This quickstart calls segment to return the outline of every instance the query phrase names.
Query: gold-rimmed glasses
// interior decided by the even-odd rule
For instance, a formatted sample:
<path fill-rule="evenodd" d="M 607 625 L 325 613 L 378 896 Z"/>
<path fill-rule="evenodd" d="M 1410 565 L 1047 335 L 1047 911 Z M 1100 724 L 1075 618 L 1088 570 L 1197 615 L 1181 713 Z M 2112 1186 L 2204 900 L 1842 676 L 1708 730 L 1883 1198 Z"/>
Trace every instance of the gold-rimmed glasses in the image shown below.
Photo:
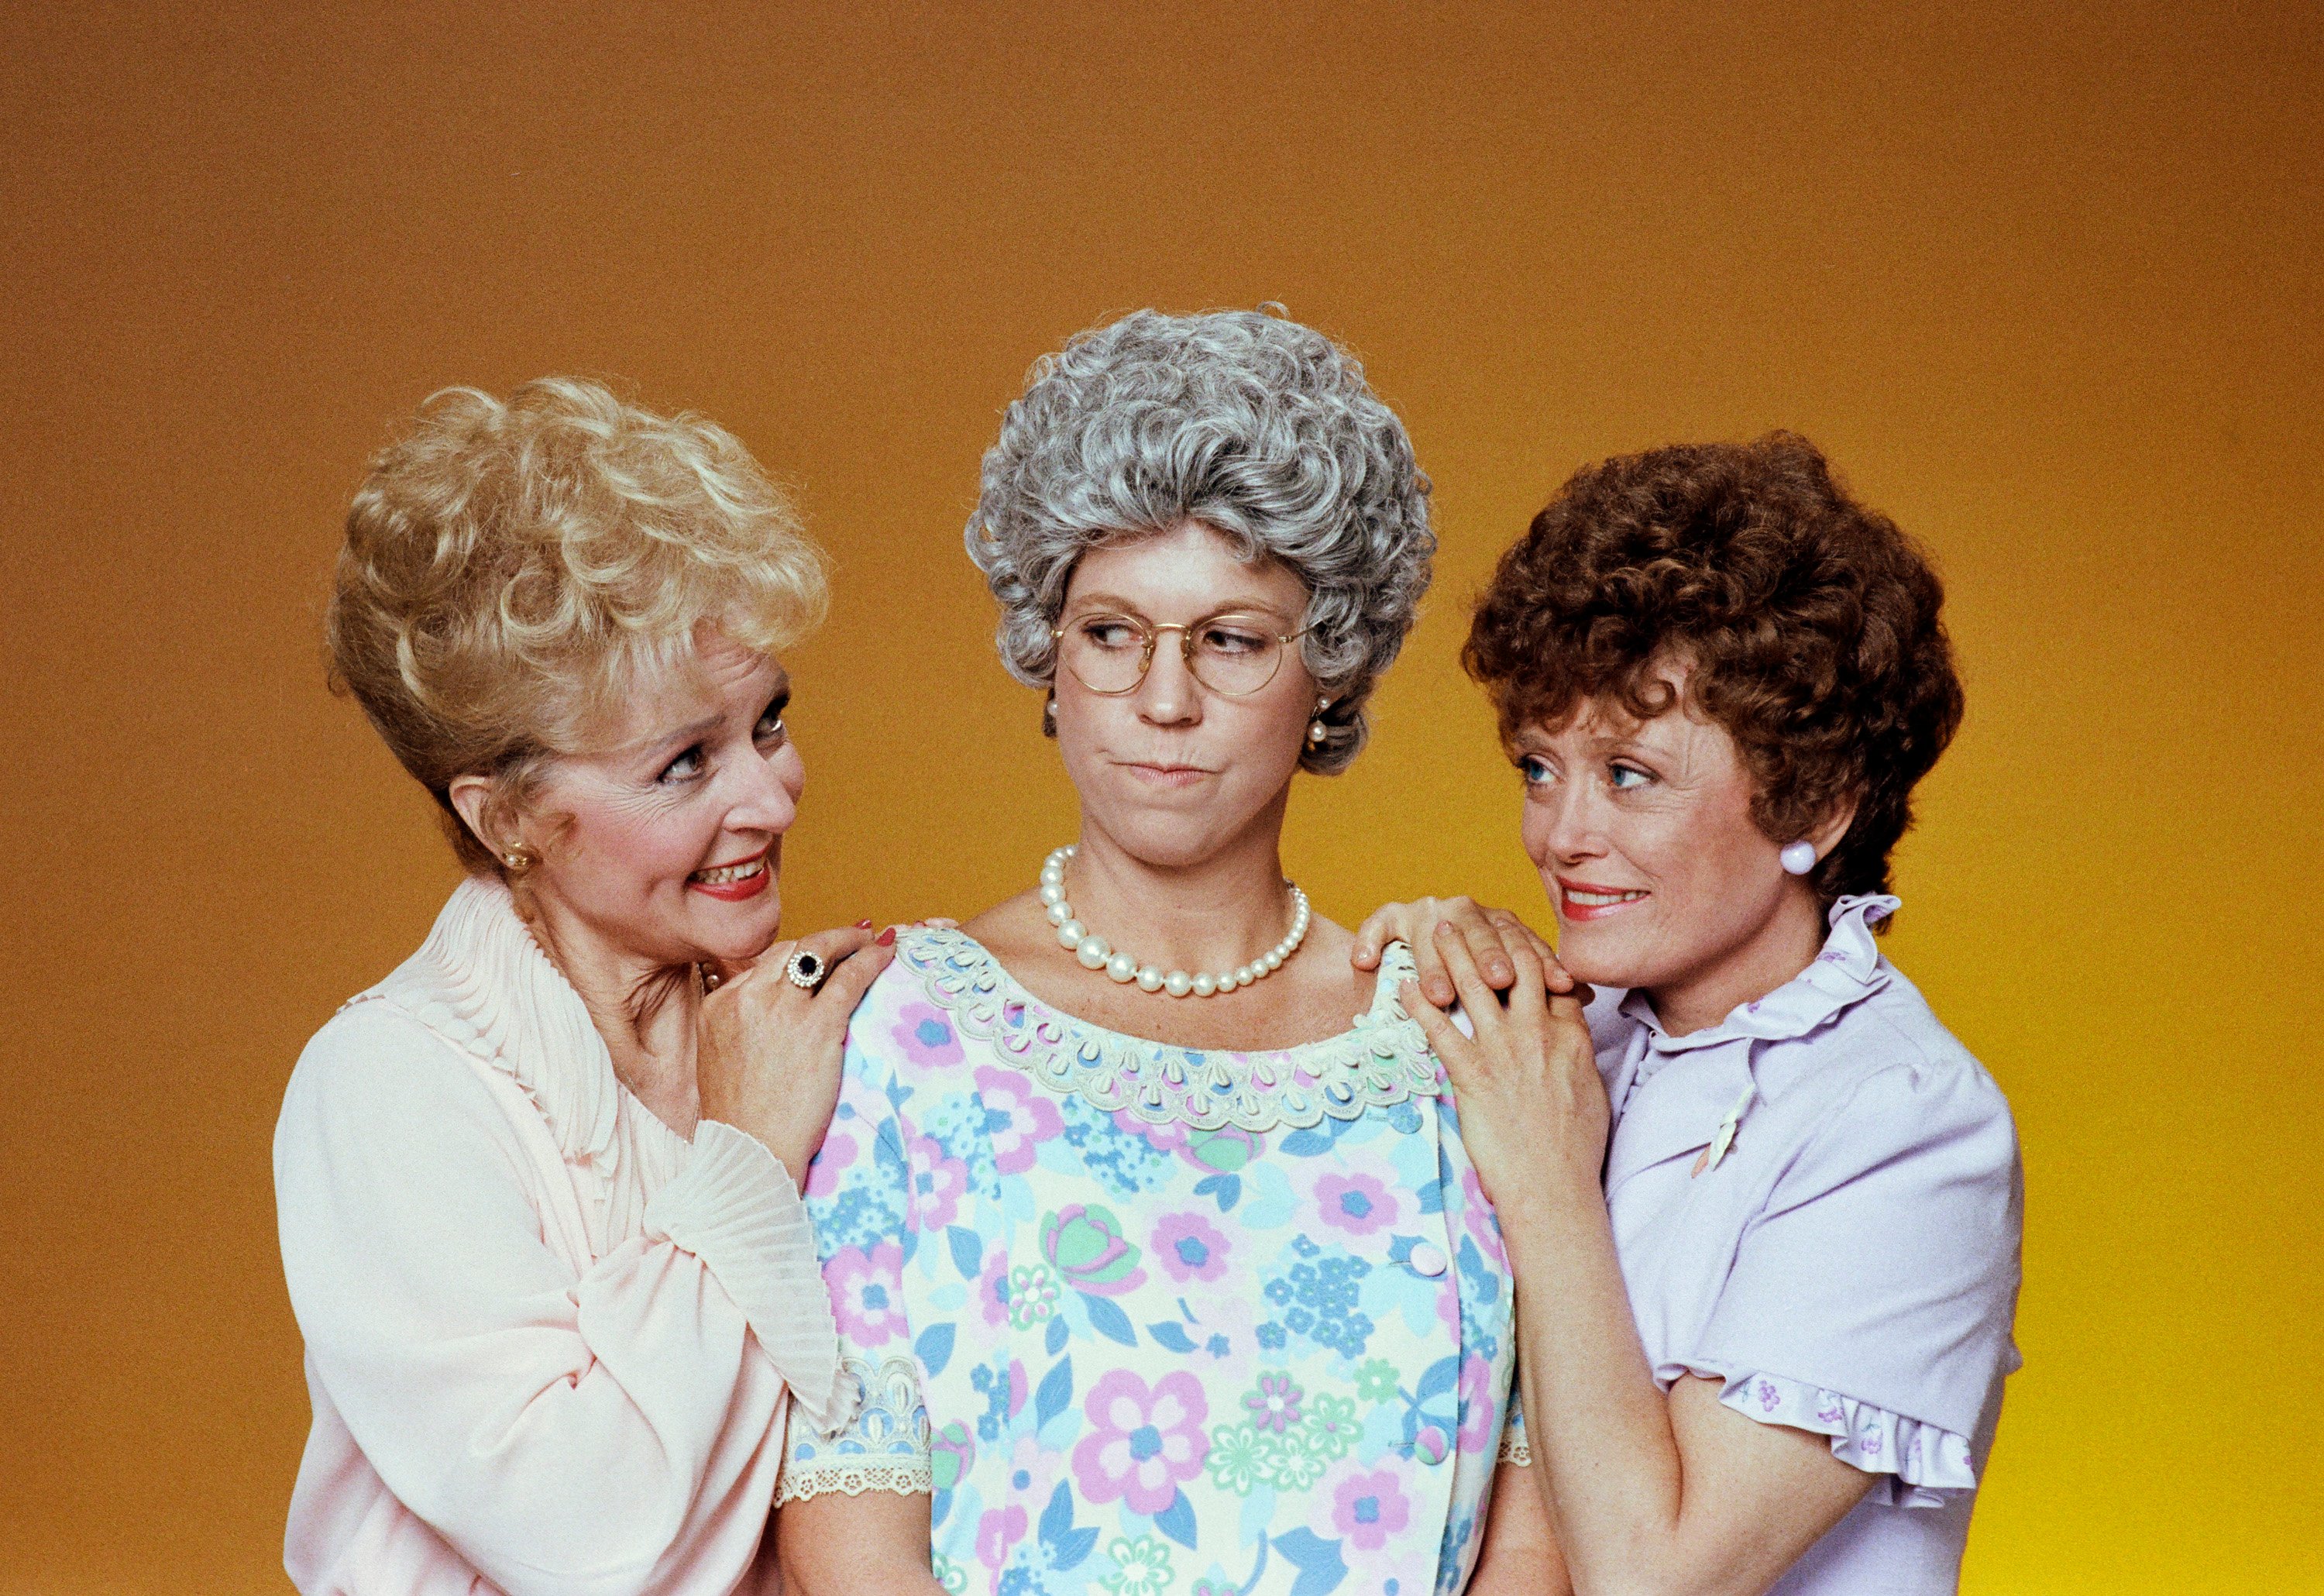
<path fill-rule="evenodd" d="M 1102 696 L 1120 696 L 1134 691 L 1146 678 L 1162 633 L 1178 632 L 1182 656 L 1191 675 L 1206 688 L 1228 697 L 1248 697 L 1266 687 L 1278 673 L 1285 650 L 1309 629 L 1283 634 L 1269 617 L 1230 611 L 1189 623 L 1154 623 L 1139 617 L 1111 613 L 1081 614 L 1052 631 L 1061 663 L 1086 689 Z"/>

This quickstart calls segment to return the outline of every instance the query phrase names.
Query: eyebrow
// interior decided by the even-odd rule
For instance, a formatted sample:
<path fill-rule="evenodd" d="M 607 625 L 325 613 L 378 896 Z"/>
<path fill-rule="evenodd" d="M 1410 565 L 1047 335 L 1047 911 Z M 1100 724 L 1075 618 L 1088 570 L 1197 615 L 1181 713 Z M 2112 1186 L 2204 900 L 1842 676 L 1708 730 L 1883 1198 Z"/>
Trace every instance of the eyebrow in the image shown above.
<path fill-rule="evenodd" d="M 724 713 L 714 712 L 661 735 L 643 738 L 622 746 L 616 752 L 622 755 L 641 754 L 650 751 L 682 748 L 706 736 L 724 724 Z M 792 692 L 792 682 L 787 670 L 778 668 L 775 680 L 766 700 L 768 704 L 788 700 Z"/>

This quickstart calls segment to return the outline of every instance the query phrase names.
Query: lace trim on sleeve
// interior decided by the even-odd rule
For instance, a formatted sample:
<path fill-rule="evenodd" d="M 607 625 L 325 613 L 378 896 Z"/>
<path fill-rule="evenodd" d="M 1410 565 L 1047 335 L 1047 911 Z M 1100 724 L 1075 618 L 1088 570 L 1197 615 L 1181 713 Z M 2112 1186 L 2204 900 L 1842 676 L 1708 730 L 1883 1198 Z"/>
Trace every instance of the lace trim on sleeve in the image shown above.
<path fill-rule="evenodd" d="M 1902 1508 L 1943 1508 L 1949 1492 L 1977 1488 L 1968 1438 L 1814 1386 L 1771 1374 L 1701 1370 L 1696 1372 L 1725 1379 L 1720 1404 L 1757 1422 L 1794 1428 L 1830 1437 L 1832 1456 L 1866 1472 L 1886 1477 L 1874 1486 L 1875 1499 Z"/>
<path fill-rule="evenodd" d="M 933 1490 L 931 1437 L 916 1361 L 908 1355 L 891 1355 L 877 1361 L 849 1354 L 841 1358 L 841 1386 L 857 1396 L 853 1420 L 836 1436 L 827 1439 L 795 1425 L 788 1436 L 784 1469 L 776 1487 L 775 1505 L 835 1493 L 856 1497 L 871 1490 L 909 1496 Z"/>
<path fill-rule="evenodd" d="M 1522 1467 L 1531 1467 L 1533 1458 L 1528 1441 L 1522 1428 L 1511 1425 L 1504 1430 L 1498 1455 L 1499 1462 Z"/>

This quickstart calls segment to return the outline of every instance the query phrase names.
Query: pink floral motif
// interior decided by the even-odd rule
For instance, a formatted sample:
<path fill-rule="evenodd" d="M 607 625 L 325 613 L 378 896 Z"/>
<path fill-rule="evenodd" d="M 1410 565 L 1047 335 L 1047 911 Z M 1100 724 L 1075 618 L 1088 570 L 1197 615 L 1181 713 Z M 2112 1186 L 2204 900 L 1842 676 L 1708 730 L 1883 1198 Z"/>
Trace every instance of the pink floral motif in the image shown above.
<path fill-rule="evenodd" d="M 928 1136 L 911 1136 L 908 1166 L 912 1171 L 912 1194 L 918 1228 L 926 1232 L 939 1231 L 953 1224 L 957 1217 L 960 1201 L 967 1190 L 968 1174 L 964 1162 L 947 1157 L 942 1144 Z"/>
<path fill-rule="evenodd" d="M 980 1519 L 976 1535 L 976 1552 L 979 1561 L 990 1570 L 998 1572 L 1014 1546 L 1025 1538 L 1028 1522 L 1027 1512 L 1020 1505 L 986 1511 Z"/>
<path fill-rule="evenodd" d="M 902 1252 L 899 1242 L 882 1241 L 875 1244 L 868 1253 L 857 1247 L 841 1248 L 824 1266 L 824 1276 L 832 1297 L 835 1321 L 841 1336 L 856 1346 L 869 1349 L 907 1333 L 901 1284 Z"/>
<path fill-rule="evenodd" d="M 1406 1529 L 1410 1521 L 1411 1506 L 1390 1469 L 1367 1470 L 1356 1464 L 1345 1467 L 1317 1493 L 1312 1521 L 1319 1533 L 1343 1538 L 1357 1551 L 1376 1552 Z"/>
<path fill-rule="evenodd" d="M 1492 1377 L 1490 1364 L 1472 1352 L 1463 1359 L 1459 1383 L 1459 1398 L 1462 1411 L 1467 1416 L 1458 1431 L 1457 1445 L 1462 1453 L 1481 1453 L 1496 1443 L 1499 1429 L 1499 1413 L 1491 1390 Z"/>
<path fill-rule="evenodd" d="M 1756 1393 L 1763 1412 L 1772 1414 L 1781 1406 L 1781 1398 L 1777 1388 L 1769 1381 L 1763 1378 L 1757 1382 Z"/>
<path fill-rule="evenodd" d="M 984 1129 L 992 1149 L 998 1174 L 1019 1174 L 1034 1166 L 1039 1142 L 1063 1134 L 1063 1121 L 1056 1106 L 1025 1077 L 1001 1070 L 981 1067 L 975 1071 L 977 1095 L 985 1114 Z"/>
<path fill-rule="evenodd" d="M 1352 1235 L 1368 1236 L 1395 1222 L 1400 1211 L 1397 1198 L 1380 1179 L 1368 1173 L 1346 1175 L 1334 1172 L 1323 1174 L 1314 1182 L 1314 1195 L 1323 1223 Z"/>
<path fill-rule="evenodd" d="M 856 1141 L 848 1132 L 835 1129 L 829 1131 L 811 1161 L 804 1196 L 830 1197 L 837 1194 L 842 1173 L 856 1163 L 859 1149 Z"/>
<path fill-rule="evenodd" d="M 1506 1274 L 1508 1266 L 1505 1246 L 1495 1210 L 1472 1168 L 1463 1168 L 1462 1175 L 1463 1222 L 1468 1232 L 1475 1241 L 1484 1259 L 1497 1275 Z"/>
<path fill-rule="evenodd" d="M 975 1299 L 985 1325 L 995 1327 L 1008 1324 L 1010 1319 L 1009 1262 L 1006 1249 L 995 1247 L 986 1250 L 982 1270 L 975 1286 Z"/>
<path fill-rule="evenodd" d="M 959 1064 L 964 1055 L 948 1017 L 940 1010 L 926 1002 L 903 1005 L 890 1033 L 910 1063 L 925 1066 L 941 1066 Z"/>
<path fill-rule="evenodd" d="M 1243 1398 L 1254 1428 L 1283 1434 L 1301 1418 L 1301 1405 L 1305 1395 L 1286 1372 L 1263 1373 L 1258 1378 L 1258 1389 Z"/>
<path fill-rule="evenodd" d="M 1151 1236 L 1150 1255 L 1173 1280 L 1183 1283 L 1192 1280 L 1213 1281 L 1224 1275 L 1232 1246 L 1229 1239 L 1196 1213 L 1185 1212 L 1163 1215 Z"/>
<path fill-rule="evenodd" d="M 1073 1448 L 1073 1466 L 1083 1499 L 1096 1505 L 1123 1499 L 1133 1512 L 1152 1515 L 1167 1508 L 1178 1492 L 1179 1482 L 1200 1476 L 1209 1446 L 1202 1427 L 1209 1414 L 1200 1381 L 1185 1370 L 1171 1371 L 1150 1387 L 1133 1371 L 1114 1368 L 1094 1383 L 1083 1407 L 1091 1428 Z"/>

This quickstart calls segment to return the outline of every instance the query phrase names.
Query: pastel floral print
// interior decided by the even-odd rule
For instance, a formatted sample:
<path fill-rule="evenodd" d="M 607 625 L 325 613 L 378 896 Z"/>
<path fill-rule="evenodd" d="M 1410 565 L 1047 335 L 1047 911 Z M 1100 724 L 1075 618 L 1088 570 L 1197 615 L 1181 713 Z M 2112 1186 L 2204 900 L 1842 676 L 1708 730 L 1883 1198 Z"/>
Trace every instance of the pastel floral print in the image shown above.
<path fill-rule="evenodd" d="M 1007 1322 L 1019 1331 L 1029 1328 L 1055 1314 L 1059 1295 L 1059 1284 L 1045 1264 L 1020 1265 L 1009 1272 L 1007 1287 Z"/>
<path fill-rule="evenodd" d="M 928 1003 L 915 1003 L 903 1006 L 890 1031 L 906 1058 L 921 1066 L 941 1066 L 961 1063 L 964 1053 L 950 1022 L 944 1011 Z"/>
<path fill-rule="evenodd" d="M 810 1163 L 807 1185 L 803 1196 L 828 1197 L 837 1194 L 841 1174 L 854 1164 L 857 1155 L 856 1141 L 844 1130 L 835 1129 L 827 1134 L 822 1146 Z"/>
<path fill-rule="evenodd" d="M 1116 1596 L 1161 1596 L 1174 1580 L 1169 1546 L 1151 1535 L 1135 1538 L 1117 1537 L 1108 1548 L 1108 1554 L 1113 1561 L 1116 1572 L 1102 1581 L 1103 1588 Z"/>
<path fill-rule="evenodd" d="M 1323 1223 L 1355 1236 L 1368 1236 L 1394 1224 L 1401 1209 L 1396 1197 L 1379 1178 L 1368 1174 L 1346 1175 L 1330 1172 L 1318 1177 L 1314 1186 L 1315 1202 Z"/>
<path fill-rule="evenodd" d="M 945 1589 L 1003 1596 L 1452 1596 L 1473 1566 L 1511 1371 L 1510 1289 L 1448 1099 L 1416 1028 L 1393 1006 L 1394 979 L 1355 1032 L 1307 1047 L 1262 1053 L 1195 1052 L 1114 1037 L 1046 1009 L 961 933 L 912 929 L 853 1019 L 826 1179 L 808 1200 L 852 1375 L 889 1395 L 835 1438 L 790 1425 L 784 1477 L 794 1495 L 872 1489 L 927 1490 L 933 1566 Z M 1298 1121 L 1250 1113 L 1248 1081 L 1342 1104 Z M 1394 1088 L 1371 1104 L 1345 1102 L 1345 1085 L 1368 1069 Z M 1129 1058 L 1118 1078 L 1088 1080 L 1093 1060 Z M 1423 1244 L 1454 1266 L 1431 1270 L 1411 1265 Z"/>
<path fill-rule="evenodd" d="M 1233 1248 L 1230 1239 L 1196 1212 L 1185 1212 L 1165 1215 L 1157 1225 L 1151 1238 L 1152 1254 L 1168 1278 L 1177 1282 L 1218 1280 L 1225 1274 Z"/>
<path fill-rule="evenodd" d="M 947 1155 L 941 1142 L 926 1136 L 914 1136 L 910 1141 L 911 1184 L 914 1198 L 914 1225 L 924 1231 L 940 1231 L 954 1223 L 969 1183 L 966 1164 Z"/>
<path fill-rule="evenodd" d="M 1259 1378 L 1258 1389 L 1245 1398 L 1244 1406 L 1250 1412 L 1253 1427 L 1280 1435 L 1300 1418 L 1300 1405 L 1304 1394 L 1286 1373 L 1262 1373 Z"/>
<path fill-rule="evenodd" d="M 1329 1527 L 1356 1548 L 1367 1551 L 1378 1550 L 1407 1527 L 1411 1508 L 1396 1474 L 1389 1471 L 1354 1469 L 1338 1477 L 1327 1489 Z"/>
<path fill-rule="evenodd" d="M 841 1335 L 852 1343 L 867 1348 L 876 1347 L 905 1333 L 906 1323 L 899 1298 L 901 1250 L 899 1244 L 882 1241 L 867 1252 L 858 1248 L 844 1248 L 825 1265 L 825 1281 L 832 1294 L 835 1315 Z"/>
<path fill-rule="evenodd" d="M 1005 1562 L 1011 1548 L 1025 1537 L 1028 1518 L 1023 1508 L 1013 1506 L 986 1512 L 980 1518 L 974 1547 L 978 1560 L 989 1569 L 997 1570 Z"/>
<path fill-rule="evenodd" d="M 1122 1238 L 1120 1222 L 1103 1206 L 1073 1204 L 1045 1218 L 1039 1236 L 1043 1255 L 1063 1278 L 1079 1290 L 1109 1296 L 1127 1293 L 1144 1282 L 1145 1274 L 1139 1267 L 1140 1250 Z"/>
<path fill-rule="evenodd" d="M 978 1096 L 984 1108 L 983 1130 L 991 1148 L 996 1172 L 1002 1175 L 1019 1174 L 1033 1167 L 1039 1142 L 1061 1135 L 1064 1124 L 1056 1104 L 1038 1095 L 1037 1088 L 1021 1075 L 990 1068 L 978 1068 L 974 1077 Z"/>
<path fill-rule="evenodd" d="M 1209 1409 L 1201 1387 L 1192 1374 L 1179 1370 L 1149 1386 L 1131 1370 L 1113 1370 L 1097 1380 L 1084 1404 L 1091 1428 L 1073 1451 L 1074 1470 L 1084 1497 L 1095 1503 L 1123 1499 L 1133 1511 L 1151 1515 L 1171 1507 L 1180 1481 L 1200 1475 L 1207 1442 L 1201 1427 Z"/>

